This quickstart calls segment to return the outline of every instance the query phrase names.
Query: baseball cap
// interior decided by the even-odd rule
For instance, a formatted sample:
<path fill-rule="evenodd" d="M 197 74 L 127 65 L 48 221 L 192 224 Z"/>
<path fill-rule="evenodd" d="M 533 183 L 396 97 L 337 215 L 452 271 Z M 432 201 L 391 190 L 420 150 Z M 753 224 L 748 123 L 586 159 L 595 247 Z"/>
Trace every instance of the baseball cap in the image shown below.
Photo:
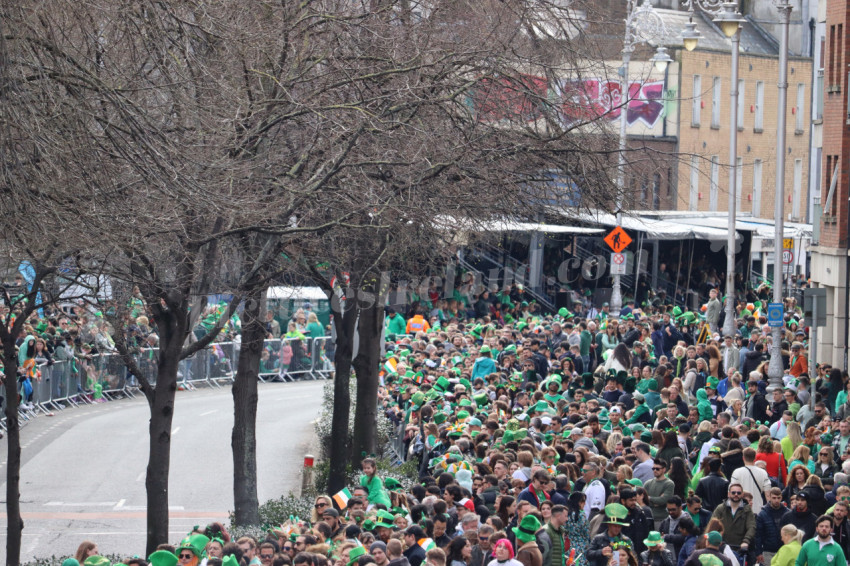
<path fill-rule="evenodd" d="M 715 546 L 719 546 L 723 541 L 722 535 L 717 531 L 710 531 L 707 536 L 707 541 L 709 545 Z"/>

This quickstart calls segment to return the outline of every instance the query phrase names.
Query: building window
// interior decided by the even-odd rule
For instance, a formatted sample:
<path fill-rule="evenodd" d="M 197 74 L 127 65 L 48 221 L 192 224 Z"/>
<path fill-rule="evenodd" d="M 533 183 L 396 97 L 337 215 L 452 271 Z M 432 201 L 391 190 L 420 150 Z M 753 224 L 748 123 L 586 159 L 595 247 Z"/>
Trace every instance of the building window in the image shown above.
<path fill-rule="evenodd" d="M 690 175 L 689 198 L 689 210 L 694 211 L 698 210 L 699 190 L 699 163 L 700 157 L 696 155 L 692 155 L 690 159 Z"/>
<path fill-rule="evenodd" d="M 721 87 L 721 78 L 717 77 L 713 77 L 712 98 L 712 104 L 711 127 L 717 129 L 720 127 L 720 109 Z"/>
<path fill-rule="evenodd" d="M 737 114 L 737 126 L 739 130 L 742 130 L 744 126 L 745 108 L 745 82 L 743 79 L 739 79 L 738 84 Z"/>
<path fill-rule="evenodd" d="M 802 159 L 797 158 L 794 162 L 793 193 L 792 203 L 793 201 L 792 212 L 791 216 L 794 221 L 799 220 L 800 216 L 800 207 L 802 184 L 803 166 Z"/>
<path fill-rule="evenodd" d="M 693 75 L 692 116 L 692 120 L 691 125 L 695 127 L 700 127 L 701 102 L 701 75 Z"/>
<path fill-rule="evenodd" d="M 835 25 L 831 25 L 829 33 L 829 56 L 828 60 L 829 76 L 828 92 L 833 92 L 834 76 L 835 40 Z"/>
<path fill-rule="evenodd" d="M 816 120 L 822 120 L 823 118 L 824 81 L 824 69 L 822 68 L 817 71 L 815 101 L 814 100 L 815 107 L 814 115 Z"/>
<path fill-rule="evenodd" d="M 805 83 L 797 83 L 796 104 L 796 117 L 795 134 L 799 135 L 804 132 L 804 127 Z"/>
<path fill-rule="evenodd" d="M 660 210 L 661 184 L 661 176 L 659 173 L 655 173 L 653 177 L 652 192 L 652 210 Z"/>
<path fill-rule="evenodd" d="M 718 204 L 719 184 L 720 167 L 719 164 L 719 157 L 715 155 L 711 157 L 710 187 L 709 204 L 709 211 L 717 211 Z"/>
<path fill-rule="evenodd" d="M 841 92 L 841 85 L 842 75 L 841 71 L 844 67 L 842 62 L 843 58 L 843 24 L 837 24 L 837 32 L 836 45 L 839 49 L 836 49 L 836 57 L 835 90 L 837 92 Z"/>
<path fill-rule="evenodd" d="M 753 188 L 752 215 L 759 218 L 761 211 L 762 175 L 763 160 L 759 159 L 755 159 L 753 165 Z"/>
<path fill-rule="evenodd" d="M 759 80 L 756 84 L 756 97 L 755 108 L 754 131 L 758 133 L 763 132 L 764 94 L 764 82 Z"/>
<path fill-rule="evenodd" d="M 738 212 L 743 210 L 743 165 L 743 157 L 738 156 L 736 160 L 736 201 L 735 205 Z"/>

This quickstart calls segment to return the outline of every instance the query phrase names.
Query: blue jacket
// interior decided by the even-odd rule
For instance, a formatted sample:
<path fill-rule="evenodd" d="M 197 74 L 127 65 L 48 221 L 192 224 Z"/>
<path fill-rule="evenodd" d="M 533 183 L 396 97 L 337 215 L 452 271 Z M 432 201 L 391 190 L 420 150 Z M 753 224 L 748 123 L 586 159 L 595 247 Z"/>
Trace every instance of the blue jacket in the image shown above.
<path fill-rule="evenodd" d="M 755 553 L 757 556 L 767 552 L 776 553 L 783 544 L 780 534 L 781 527 L 785 524 L 787 515 L 792 512 L 783 505 L 779 509 L 775 510 L 769 505 L 764 505 L 756 517 L 756 526 Z"/>
<path fill-rule="evenodd" d="M 682 566 L 694 550 L 697 540 L 697 536 L 688 536 L 683 544 L 680 553 L 679 551 L 677 566 Z"/>

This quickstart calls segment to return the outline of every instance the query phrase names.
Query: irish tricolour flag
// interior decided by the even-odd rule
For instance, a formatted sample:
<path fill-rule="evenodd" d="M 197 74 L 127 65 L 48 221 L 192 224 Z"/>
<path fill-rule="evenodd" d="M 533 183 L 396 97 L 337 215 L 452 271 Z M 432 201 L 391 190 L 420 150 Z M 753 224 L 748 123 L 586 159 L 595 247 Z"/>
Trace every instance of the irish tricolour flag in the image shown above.
<path fill-rule="evenodd" d="M 348 502 L 352 497 L 352 495 L 348 489 L 344 487 L 344 489 L 337 493 L 333 497 L 334 501 L 335 501 L 340 509 L 346 509 Z"/>
<path fill-rule="evenodd" d="M 436 548 L 435 542 L 430 538 L 424 538 L 419 540 L 418 541 L 418 545 L 426 551 Z"/>

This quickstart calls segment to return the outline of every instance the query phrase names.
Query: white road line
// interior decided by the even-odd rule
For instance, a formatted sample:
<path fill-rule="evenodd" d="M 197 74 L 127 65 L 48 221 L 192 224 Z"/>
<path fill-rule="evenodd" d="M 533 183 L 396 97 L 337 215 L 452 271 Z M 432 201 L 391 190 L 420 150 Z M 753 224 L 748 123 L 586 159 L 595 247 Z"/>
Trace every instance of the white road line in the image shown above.
<path fill-rule="evenodd" d="M 126 499 L 121 499 L 116 505 L 113 510 L 119 510 L 123 507 L 126 502 Z"/>
<path fill-rule="evenodd" d="M 88 502 L 84 503 L 68 502 L 63 502 L 53 501 L 42 504 L 45 506 L 54 506 L 77 507 L 112 507 L 116 505 L 116 502 Z"/>
<path fill-rule="evenodd" d="M 200 414 L 199 416 L 206 416 L 218 412 L 218 410 L 213 410 L 211 411 L 205 412 Z"/>
<path fill-rule="evenodd" d="M 172 437 L 173 436 L 176 435 L 179 431 L 181 427 L 177 426 L 179 427 L 175 427 L 171 432 Z"/>

